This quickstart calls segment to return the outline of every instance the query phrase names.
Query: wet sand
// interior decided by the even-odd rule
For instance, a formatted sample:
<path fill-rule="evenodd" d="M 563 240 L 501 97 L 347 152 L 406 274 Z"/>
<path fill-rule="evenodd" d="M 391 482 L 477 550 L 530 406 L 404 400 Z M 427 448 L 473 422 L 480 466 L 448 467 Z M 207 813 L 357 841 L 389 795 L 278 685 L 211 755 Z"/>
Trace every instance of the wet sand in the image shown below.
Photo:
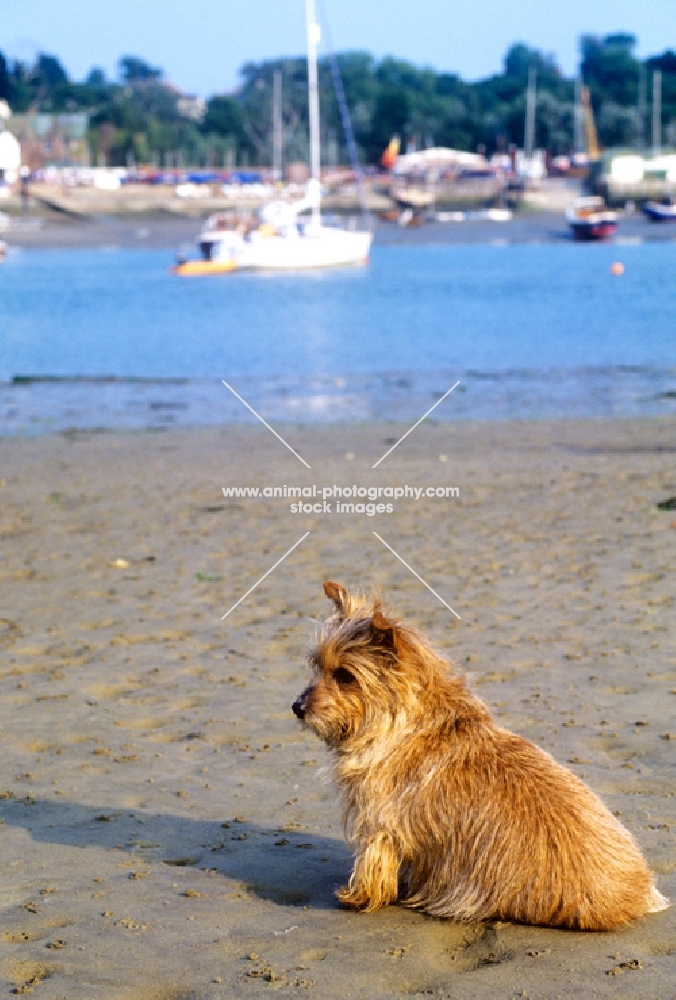
<path fill-rule="evenodd" d="M 173 249 L 182 253 L 196 253 L 196 242 L 202 223 L 199 218 L 171 217 L 151 213 L 134 217 L 103 216 L 79 220 L 51 214 L 16 220 L 2 235 L 10 247 L 44 249 L 92 249 L 102 247 Z M 374 217 L 374 246 L 442 244 L 531 243 L 559 243 L 572 241 L 562 212 L 527 209 L 516 213 L 510 221 L 501 223 L 472 219 L 450 223 L 428 222 L 417 228 L 404 228 L 395 223 L 384 223 Z M 622 219 L 615 242 L 676 241 L 676 226 L 651 224 L 639 214 Z"/>
<path fill-rule="evenodd" d="M 656 506 L 676 493 L 674 420 L 596 421 L 559 423 L 423 424 L 374 471 L 370 468 L 406 428 L 390 424 L 279 429 L 313 469 L 309 471 L 263 428 L 241 426 L 191 432 L 95 434 L 0 440 L 1 713 L 0 826 L 0 988 L 50 1000 L 173 1000 L 283 996 L 376 998 L 433 995 L 449 998 L 673 998 L 676 962 L 676 906 L 611 935 L 574 933 L 500 923 L 459 925 L 393 907 L 369 916 L 342 911 L 332 895 L 351 870 L 336 794 L 317 773 L 326 759 L 322 745 L 297 725 L 289 706 L 308 676 L 304 658 L 316 619 L 329 612 L 320 584 L 327 576 L 350 586 L 379 585 L 392 609 L 424 630 L 457 663 L 502 723 L 534 740 L 588 781 L 636 836 L 664 894 L 676 900 L 674 749 L 676 745 L 676 655 L 673 577 L 676 513 Z M 221 487 L 312 484 L 458 486 L 459 498 L 397 501 L 392 515 L 292 515 L 288 501 L 223 497 Z M 460 623 L 373 536 L 374 529 L 462 616 Z M 223 622 L 220 618 L 307 530 L 312 534 Z"/>

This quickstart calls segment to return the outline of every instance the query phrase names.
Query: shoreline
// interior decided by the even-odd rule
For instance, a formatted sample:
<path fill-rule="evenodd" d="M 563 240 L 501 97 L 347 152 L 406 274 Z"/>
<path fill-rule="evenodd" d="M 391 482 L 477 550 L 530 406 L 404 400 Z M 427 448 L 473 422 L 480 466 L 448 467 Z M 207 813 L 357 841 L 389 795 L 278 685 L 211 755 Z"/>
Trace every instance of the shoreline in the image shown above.
<path fill-rule="evenodd" d="M 203 220 L 198 217 L 169 218 L 150 213 L 126 218 L 105 216 L 83 220 L 67 220 L 52 216 L 17 217 L 2 234 L 10 249 L 70 249 L 123 248 L 174 249 L 177 253 L 196 252 L 196 242 Z M 384 223 L 375 219 L 374 247 L 384 246 L 465 245 L 478 244 L 573 243 L 562 212 L 529 210 L 516 213 L 510 222 L 493 222 L 469 219 L 461 222 L 428 222 L 417 228 L 403 228 L 394 223 Z M 616 238 L 607 242 L 620 246 L 627 242 L 671 242 L 676 240 L 676 226 L 652 224 L 637 214 L 622 219 Z"/>
<path fill-rule="evenodd" d="M 263 377 L 245 376 L 235 379 L 239 391 L 255 411 L 278 428 L 346 428 L 384 424 L 406 431 L 455 380 L 461 382 L 451 401 L 430 414 L 428 422 L 448 427 L 487 424 L 570 422 L 582 420 L 668 420 L 676 415 L 675 367 L 619 366 L 568 370 L 485 372 L 386 372 L 363 375 Z M 217 378 L 84 376 L 31 375 L 23 373 L 0 383 L 0 439 L 127 432 L 217 432 L 256 425 L 256 418 Z M 491 391 L 486 393 L 486 379 L 490 379 Z"/>
<path fill-rule="evenodd" d="M 419 427 L 434 440 L 460 441 L 475 437 L 482 445 L 512 441 L 518 429 L 536 443 L 562 435 L 557 447 L 575 449 L 580 455 L 606 451 L 620 454 L 623 450 L 665 455 L 676 452 L 676 413 L 657 416 L 651 415 L 632 416 L 614 415 L 539 417 L 518 417 L 485 420 L 472 418 L 444 420 L 426 419 Z M 147 440 L 152 450 L 152 440 L 167 441 L 172 448 L 177 442 L 197 441 L 199 446 L 227 442 L 228 451 L 264 446 L 278 448 L 280 460 L 287 457 L 293 466 L 293 456 L 288 456 L 285 447 L 253 416 L 250 421 L 235 421 L 221 424 L 150 427 L 107 428 L 103 427 L 75 428 L 32 435 L 0 435 L 0 448 L 10 446 L 43 448 L 50 442 L 90 442 L 117 443 Z M 305 443 L 317 441 L 355 441 L 365 432 L 377 442 L 383 434 L 383 443 L 393 444 L 403 437 L 392 437 L 410 429 L 410 422 L 397 419 L 365 419 L 344 420 L 321 424 L 304 421 L 277 421 L 274 428 Z M 657 440 L 650 446 L 646 445 L 645 438 L 653 434 Z M 598 441 L 592 442 L 593 435 L 598 435 Z M 349 461 L 354 461 L 356 452 Z"/>
<path fill-rule="evenodd" d="M 672 781 L 676 675 L 673 576 L 676 512 L 657 507 L 675 494 L 673 419 L 423 424 L 373 470 L 395 435 L 392 423 L 291 427 L 287 439 L 312 468 L 308 470 L 263 427 L 0 439 L 2 581 L 6 600 L 0 620 L 0 730 L 4 752 L 0 785 L 0 839 L 5 867 L 0 906 L 0 982 L 6 990 L 38 984 L 43 1000 L 226 998 L 306 995 L 329 1000 L 397 1000 L 431 993 L 468 1000 L 513 1000 L 513 996 L 620 998 L 670 994 L 676 905 L 613 934 L 574 933 L 500 922 L 458 925 L 393 906 L 366 916 L 339 909 L 333 893 L 351 869 L 335 792 L 317 773 L 327 759 L 321 743 L 298 726 L 289 706 L 307 681 L 306 652 L 314 624 L 330 612 L 320 584 L 327 577 L 353 588 L 378 586 L 392 612 L 420 628 L 458 667 L 500 723 L 538 744 L 584 779 L 635 836 L 664 895 L 676 897 L 676 805 Z M 396 499 L 392 514 L 293 514 L 288 500 L 223 496 L 223 486 L 309 486 L 313 483 L 458 488 L 458 496 Z M 458 622 L 374 536 L 374 529 L 462 616 Z M 307 530 L 311 534 L 222 621 L 222 617 Z"/>
<path fill-rule="evenodd" d="M 218 423 L 200 423 L 177 425 L 108 427 L 104 426 L 70 426 L 63 429 L 49 429 L 32 433 L 0 433 L 0 444 L 12 442 L 34 442 L 46 440 L 93 440 L 99 438 L 112 439 L 118 435 L 122 438 L 148 436 L 206 437 L 234 435 L 257 432 L 261 423 L 253 417 L 244 419 Z M 429 426 L 452 432 L 456 430 L 460 432 L 509 428 L 570 429 L 590 427 L 621 429 L 638 425 L 654 425 L 658 427 L 676 428 L 676 412 L 659 415 L 644 414 L 633 416 L 618 414 L 539 416 L 526 415 L 521 417 L 481 418 L 472 417 L 441 419 L 428 418 L 426 422 Z M 334 421 L 318 422 L 298 420 L 275 420 L 274 428 L 286 435 L 320 433 L 357 433 L 366 428 L 375 428 L 377 433 L 399 434 L 410 429 L 411 423 L 398 418 L 373 418 L 340 418 Z M 661 444 L 658 453 L 676 453 L 676 441 L 673 445 Z"/>
<path fill-rule="evenodd" d="M 398 461 L 407 441 L 415 447 L 415 437 L 421 430 L 433 441 L 446 443 L 447 451 L 425 451 L 430 471 L 446 473 L 453 467 L 453 446 L 459 442 L 464 457 L 469 454 L 464 445 L 469 440 L 488 450 L 492 462 L 496 447 L 524 456 L 534 444 L 537 451 L 544 440 L 562 462 L 567 455 L 593 459 L 594 455 L 663 457 L 667 462 L 676 452 L 676 413 L 660 416 L 564 416 L 556 418 L 513 418 L 497 420 L 472 419 L 439 421 L 427 418 L 409 441 L 410 422 L 395 420 L 348 420 L 331 423 L 275 422 L 274 429 L 303 456 L 329 443 L 330 462 L 340 461 L 347 475 L 372 480 L 372 463 L 392 446 L 393 459 Z M 224 448 L 228 455 L 261 451 L 272 461 L 271 474 L 286 466 L 286 479 L 291 482 L 296 471 L 306 477 L 308 483 L 314 482 L 318 467 L 313 461 L 306 470 L 296 466 L 296 458 L 264 427 L 253 418 L 250 422 L 232 422 L 227 424 L 120 428 L 76 428 L 36 434 L 0 434 L 0 458 L 5 448 L 17 457 L 22 449 L 40 456 L 45 449 L 84 446 L 114 451 L 125 448 L 165 452 Z M 251 469 L 244 463 L 244 486 L 255 485 L 252 477 L 260 466 L 257 461 Z M 664 490 L 676 492 L 676 479 L 666 477 Z M 407 468 L 409 459 L 400 458 L 402 467 Z M 8 483 L 5 476 L 0 481 L 0 490 Z M 220 497 L 220 484 L 215 493 Z"/>

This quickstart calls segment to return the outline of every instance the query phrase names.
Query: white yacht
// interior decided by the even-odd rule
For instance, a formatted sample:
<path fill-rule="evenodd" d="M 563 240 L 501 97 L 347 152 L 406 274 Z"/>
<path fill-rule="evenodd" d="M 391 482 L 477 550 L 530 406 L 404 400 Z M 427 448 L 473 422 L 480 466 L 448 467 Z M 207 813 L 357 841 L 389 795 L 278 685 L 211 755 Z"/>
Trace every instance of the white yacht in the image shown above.
<path fill-rule="evenodd" d="M 304 197 L 297 202 L 271 201 L 260 210 L 256 224 L 233 221 L 222 215 L 211 216 L 198 238 L 202 260 L 181 262 L 173 269 L 174 273 L 185 276 L 223 272 L 244 269 L 279 270 L 300 270 L 367 263 L 373 234 L 321 224 L 321 207 L 319 105 L 317 79 L 317 48 L 320 36 L 319 26 L 315 18 L 314 0 L 305 0 L 307 42 L 310 134 L 310 176 Z M 309 212 L 310 216 L 302 220 L 301 215 Z"/>

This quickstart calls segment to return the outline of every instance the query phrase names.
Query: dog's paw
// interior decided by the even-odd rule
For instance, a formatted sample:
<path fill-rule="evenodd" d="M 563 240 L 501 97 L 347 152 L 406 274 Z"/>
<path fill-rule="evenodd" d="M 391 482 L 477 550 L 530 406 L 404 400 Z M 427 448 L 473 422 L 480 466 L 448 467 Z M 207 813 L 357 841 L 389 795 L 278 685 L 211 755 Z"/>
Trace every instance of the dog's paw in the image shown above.
<path fill-rule="evenodd" d="M 365 910 L 377 908 L 369 905 L 372 902 L 362 888 L 346 885 L 336 891 L 336 895 L 340 903 L 345 906 L 355 910 Z"/>
<path fill-rule="evenodd" d="M 336 895 L 341 904 L 352 909 L 364 912 L 373 912 L 387 905 L 395 900 L 377 898 L 367 893 L 362 885 L 355 887 L 348 885 L 342 887 L 336 891 Z"/>

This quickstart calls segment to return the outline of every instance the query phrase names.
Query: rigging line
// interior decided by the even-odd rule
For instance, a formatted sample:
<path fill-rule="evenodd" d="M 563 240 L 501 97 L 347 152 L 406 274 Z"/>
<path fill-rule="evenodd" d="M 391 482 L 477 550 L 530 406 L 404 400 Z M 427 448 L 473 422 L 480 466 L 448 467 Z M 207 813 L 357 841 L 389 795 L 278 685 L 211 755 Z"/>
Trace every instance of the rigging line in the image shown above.
<path fill-rule="evenodd" d="M 363 183 L 363 172 L 359 160 L 357 146 L 355 140 L 339 67 L 332 43 L 330 27 L 325 6 L 322 0 L 317 0 L 321 13 L 326 35 L 328 53 L 333 83 L 346 140 L 352 168 L 355 175 L 361 208 L 362 220 L 367 229 L 372 229 L 372 221 L 366 205 L 366 200 Z"/>

